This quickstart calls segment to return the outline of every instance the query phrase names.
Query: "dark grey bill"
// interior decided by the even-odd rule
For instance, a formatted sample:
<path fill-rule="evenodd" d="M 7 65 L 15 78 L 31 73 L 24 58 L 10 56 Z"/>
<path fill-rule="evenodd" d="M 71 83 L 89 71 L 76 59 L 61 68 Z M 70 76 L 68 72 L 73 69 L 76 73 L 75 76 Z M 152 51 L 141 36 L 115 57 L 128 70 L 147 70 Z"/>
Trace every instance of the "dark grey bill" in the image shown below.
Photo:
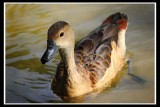
<path fill-rule="evenodd" d="M 52 58 L 55 54 L 58 49 L 58 46 L 52 41 L 47 40 L 47 49 L 43 55 L 41 59 L 41 63 L 44 64 L 52 59 Z"/>

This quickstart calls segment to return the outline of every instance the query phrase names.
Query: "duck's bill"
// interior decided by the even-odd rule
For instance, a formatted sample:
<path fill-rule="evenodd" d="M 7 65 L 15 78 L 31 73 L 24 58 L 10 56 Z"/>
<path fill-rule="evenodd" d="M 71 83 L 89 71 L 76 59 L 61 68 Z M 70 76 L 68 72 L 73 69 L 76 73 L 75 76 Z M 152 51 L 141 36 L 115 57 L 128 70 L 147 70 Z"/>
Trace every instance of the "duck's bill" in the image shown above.
<path fill-rule="evenodd" d="M 57 49 L 58 51 L 58 47 L 53 41 L 49 41 L 48 39 L 47 44 L 47 49 L 43 55 L 41 59 L 41 63 L 44 64 L 52 59 L 52 58 L 56 53 Z"/>

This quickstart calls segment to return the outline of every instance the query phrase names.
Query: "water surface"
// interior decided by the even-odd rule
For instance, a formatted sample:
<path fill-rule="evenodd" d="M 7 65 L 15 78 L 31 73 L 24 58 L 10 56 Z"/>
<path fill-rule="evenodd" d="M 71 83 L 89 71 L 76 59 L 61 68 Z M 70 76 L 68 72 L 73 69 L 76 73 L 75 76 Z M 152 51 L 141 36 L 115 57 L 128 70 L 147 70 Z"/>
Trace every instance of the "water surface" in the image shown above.
<path fill-rule="evenodd" d="M 5 99 L 6 103 L 65 103 L 59 97 L 52 93 L 50 87 L 51 79 L 54 77 L 57 64 L 59 63 L 60 58 L 57 52 L 54 59 L 44 65 L 41 64 L 40 59 L 46 49 L 47 31 L 51 24 L 55 23 L 57 21 L 62 20 L 68 22 L 72 26 L 75 31 L 76 35 L 76 41 L 79 40 L 101 24 L 102 21 L 111 14 L 118 12 L 126 13 L 129 17 L 129 24 L 126 35 L 126 39 L 127 53 L 132 63 L 131 67 L 133 76 L 129 75 L 125 73 L 120 80 L 113 88 L 107 89 L 103 91 L 97 95 L 92 94 L 86 95 L 84 99 L 78 102 L 85 103 L 154 103 L 154 82 L 155 84 L 154 69 L 155 60 L 154 51 L 154 44 L 155 40 L 154 31 L 154 4 L 5 4 L 5 26 L 6 30 L 5 37 L 5 50 L 6 54 L 5 59 L 6 63 L 5 70 Z"/>

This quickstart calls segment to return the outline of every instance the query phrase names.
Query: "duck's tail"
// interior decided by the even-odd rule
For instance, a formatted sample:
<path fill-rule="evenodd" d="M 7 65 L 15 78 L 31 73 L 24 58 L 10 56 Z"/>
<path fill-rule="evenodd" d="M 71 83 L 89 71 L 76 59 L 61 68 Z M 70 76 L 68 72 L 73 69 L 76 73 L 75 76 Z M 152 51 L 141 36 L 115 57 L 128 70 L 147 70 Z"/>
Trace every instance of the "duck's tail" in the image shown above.
<path fill-rule="evenodd" d="M 126 29 L 128 20 L 128 16 L 119 12 L 115 13 L 111 15 L 103 21 L 101 25 L 106 24 L 112 23 L 119 24 L 121 30 L 122 29 Z"/>

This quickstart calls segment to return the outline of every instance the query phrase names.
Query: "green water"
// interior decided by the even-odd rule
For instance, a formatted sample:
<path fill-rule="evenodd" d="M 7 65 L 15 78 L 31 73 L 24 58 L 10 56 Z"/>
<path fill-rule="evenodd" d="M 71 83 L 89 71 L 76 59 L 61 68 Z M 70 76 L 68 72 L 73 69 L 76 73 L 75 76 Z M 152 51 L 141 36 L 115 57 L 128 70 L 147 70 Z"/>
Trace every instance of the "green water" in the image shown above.
<path fill-rule="evenodd" d="M 115 86 L 110 89 L 105 90 L 96 95 L 90 95 L 86 96 L 83 100 L 77 102 L 84 103 L 154 103 L 154 87 L 155 79 L 154 64 L 155 66 L 154 45 L 155 40 L 154 31 L 154 4 L 5 4 L 5 11 L 5 54 L 6 54 L 5 59 L 6 66 L 5 67 L 5 99 L 6 103 L 65 103 L 59 97 L 52 93 L 50 89 L 50 85 L 51 81 L 55 74 L 56 67 L 60 59 L 60 58 L 57 52 L 56 56 L 51 61 L 44 65 L 41 64 L 40 59 L 46 49 L 47 31 L 51 24 L 55 23 L 57 21 L 62 20 L 68 22 L 72 26 L 75 31 L 76 35 L 76 41 L 79 40 L 101 24 L 102 21 L 111 14 L 118 12 L 123 12 L 129 16 L 129 24 L 126 35 L 126 44 L 129 55 L 132 62 L 132 66 L 133 74 L 145 81 L 144 82 L 126 74 L 123 75 L 119 82 Z"/>

